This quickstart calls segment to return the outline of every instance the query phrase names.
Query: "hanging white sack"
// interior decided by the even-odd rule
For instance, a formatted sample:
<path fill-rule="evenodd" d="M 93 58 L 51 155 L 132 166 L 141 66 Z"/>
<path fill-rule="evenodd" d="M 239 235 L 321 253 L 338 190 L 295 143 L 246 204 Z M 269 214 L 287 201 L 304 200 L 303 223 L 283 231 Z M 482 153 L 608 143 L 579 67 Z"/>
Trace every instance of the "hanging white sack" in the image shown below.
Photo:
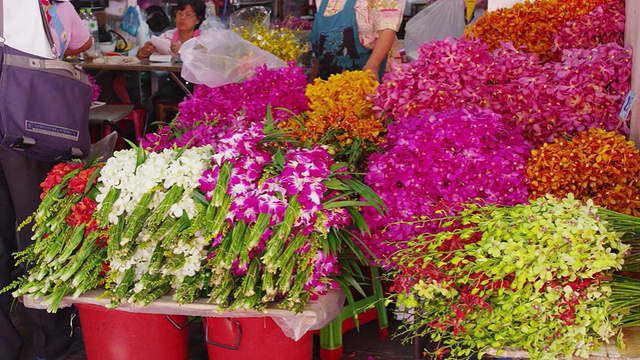
<path fill-rule="evenodd" d="M 422 46 L 424 42 L 430 42 L 436 39 L 441 40 L 448 37 L 453 41 L 455 38 L 459 38 L 463 35 L 465 27 L 465 5 L 464 0 L 438 0 L 422 10 L 408 21 L 405 28 L 405 34 L 404 45 L 407 56 L 412 60 L 416 60 L 418 57 L 417 49 Z"/>

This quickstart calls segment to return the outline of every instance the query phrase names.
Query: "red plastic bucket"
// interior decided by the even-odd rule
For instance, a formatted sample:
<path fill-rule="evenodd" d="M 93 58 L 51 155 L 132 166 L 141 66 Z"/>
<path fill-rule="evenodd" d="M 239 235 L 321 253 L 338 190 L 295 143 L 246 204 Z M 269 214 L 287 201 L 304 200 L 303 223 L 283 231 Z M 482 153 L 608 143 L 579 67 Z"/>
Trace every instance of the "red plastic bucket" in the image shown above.
<path fill-rule="evenodd" d="M 205 338 L 207 345 L 209 360 L 253 360 L 257 359 L 264 360 L 311 360 L 313 355 L 313 340 L 312 333 L 308 332 L 297 341 L 286 337 L 278 325 L 269 317 L 232 318 L 214 317 L 206 317 L 203 322 L 205 329 Z"/>
<path fill-rule="evenodd" d="M 188 316 L 134 313 L 113 309 L 108 309 L 102 306 L 86 304 L 74 304 L 78 307 L 86 354 L 88 360 L 139 360 L 143 359 L 166 360 L 177 360 L 188 359 L 189 344 L 188 333 Z"/>

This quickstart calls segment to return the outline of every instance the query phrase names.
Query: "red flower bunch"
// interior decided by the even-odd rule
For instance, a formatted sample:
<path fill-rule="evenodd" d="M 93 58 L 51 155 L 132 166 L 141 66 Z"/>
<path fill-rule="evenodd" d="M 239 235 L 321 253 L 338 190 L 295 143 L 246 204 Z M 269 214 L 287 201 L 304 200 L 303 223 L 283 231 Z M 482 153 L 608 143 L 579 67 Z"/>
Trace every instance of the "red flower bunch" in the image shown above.
<path fill-rule="evenodd" d="M 93 176 L 94 172 L 98 169 L 104 165 L 99 165 L 99 166 L 87 168 L 82 170 L 76 175 L 69 180 L 68 189 L 69 187 L 69 194 L 80 194 L 86 192 L 88 182 L 91 180 L 91 187 L 97 183 L 97 176 Z"/>
<path fill-rule="evenodd" d="M 39 196 L 42 200 L 48 191 L 57 185 L 62 183 L 64 177 L 74 171 L 83 167 L 83 163 L 71 162 L 67 162 L 61 163 L 55 165 L 52 170 L 48 173 L 47 178 L 39 185 L 43 189 L 43 193 Z"/>

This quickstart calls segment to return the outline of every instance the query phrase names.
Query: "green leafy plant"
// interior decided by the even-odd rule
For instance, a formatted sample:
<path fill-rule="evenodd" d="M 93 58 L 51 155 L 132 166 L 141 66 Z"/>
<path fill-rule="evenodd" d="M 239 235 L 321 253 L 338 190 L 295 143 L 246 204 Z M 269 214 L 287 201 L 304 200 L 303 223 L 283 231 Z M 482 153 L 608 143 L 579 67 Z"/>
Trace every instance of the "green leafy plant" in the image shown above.
<path fill-rule="evenodd" d="M 622 267 L 624 254 L 629 247 L 621 242 L 621 234 L 608 228 L 607 223 L 598 216 L 599 209 L 590 200 L 584 205 L 570 195 L 564 199 L 540 198 L 526 205 L 504 206 L 471 204 L 459 215 L 440 220 L 443 231 L 408 241 L 406 249 L 398 251 L 393 258 L 399 267 L 392 272 L 395 294 L 389 299 L 403 305 L 409 319 L 402 325 L 398 334 L 408 339 L 429 334 L 442 345 L 434 352 L 438 357 L 448 353 L 456 359 L 468 357 L 477 352 L 482 355 L 489 347 L 501 350 L 507 347 L 521 348 L 528 351 L 532 359 L 551 359 L 560 356 L 588 356 L 598 345 L 613 335 L 619 318 L 609 311 L 611 288 L 603 280 L 610 278 L 613 271 Z"/>

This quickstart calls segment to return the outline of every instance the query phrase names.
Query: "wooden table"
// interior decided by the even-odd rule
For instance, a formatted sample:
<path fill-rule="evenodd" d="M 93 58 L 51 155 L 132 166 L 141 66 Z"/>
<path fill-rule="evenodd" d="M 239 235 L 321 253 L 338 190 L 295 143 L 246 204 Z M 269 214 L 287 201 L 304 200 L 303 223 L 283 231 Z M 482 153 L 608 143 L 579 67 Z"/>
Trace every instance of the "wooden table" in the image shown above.
<path fill-rule="evenodd" d="M 150 62 L 146 59 L 136 63 L 118 63 L 112 62 L 102 63 L 87 61 L 83 61 L 71 62 L 87 70 L 110 71 L 116 70 L 127 71 L 135 71 L 142 72 L 147 71 L 151 72 L 156 71 L 166 71 L 169 75 L 181 88 L 185 93 L 190 95 L 191 93 L 187 87 L 180 80 L 176 74 L 181 72 L 182 66 L 182 62 L 173 62 L 169 63 L 159 62 Z"/>

